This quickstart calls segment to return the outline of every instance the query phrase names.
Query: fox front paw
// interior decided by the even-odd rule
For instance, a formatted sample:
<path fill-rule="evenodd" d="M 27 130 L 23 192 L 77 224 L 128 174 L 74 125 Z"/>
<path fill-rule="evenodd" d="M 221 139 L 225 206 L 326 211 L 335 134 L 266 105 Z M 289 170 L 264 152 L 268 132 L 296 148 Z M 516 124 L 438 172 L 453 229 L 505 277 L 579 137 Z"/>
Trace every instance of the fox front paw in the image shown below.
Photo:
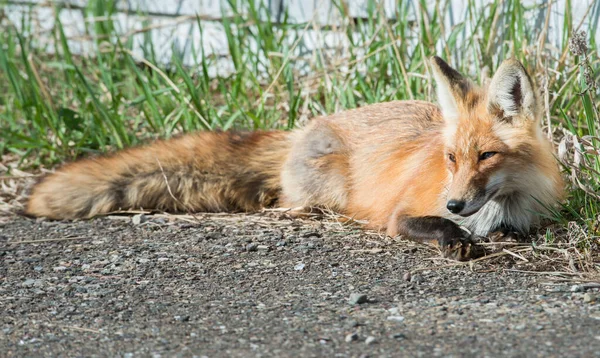
<path fill-rule="evenodd" d="M 438 240 L 439 247 L 444 257 L 459 261 L 466 261 L 483 256 L 485 252 L 482 246 L 477 244 L 471 237 L 466 235 L 457 237 L 456 236 L 444 237 Z"/>

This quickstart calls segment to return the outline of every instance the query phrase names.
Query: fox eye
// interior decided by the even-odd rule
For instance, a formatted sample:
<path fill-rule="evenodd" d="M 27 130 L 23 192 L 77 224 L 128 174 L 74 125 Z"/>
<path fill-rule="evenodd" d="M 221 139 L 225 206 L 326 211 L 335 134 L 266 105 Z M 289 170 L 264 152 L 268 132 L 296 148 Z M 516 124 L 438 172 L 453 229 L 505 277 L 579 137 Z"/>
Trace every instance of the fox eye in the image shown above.
<path fill-rule="evenodd" d="M 450 153 L 449 155 L 448 153 L 448 158 L 451 162 L 455 163 L 456 162 L 456 158 L 455 158 L 454 154 Z"/>
<path fill-rule="evenodd" d="M 480 153 L 479 159 L 480 161 L 488 159 L 492 157 L 498 153 L 496 152 L 485 152 L 481 154 Z"/>

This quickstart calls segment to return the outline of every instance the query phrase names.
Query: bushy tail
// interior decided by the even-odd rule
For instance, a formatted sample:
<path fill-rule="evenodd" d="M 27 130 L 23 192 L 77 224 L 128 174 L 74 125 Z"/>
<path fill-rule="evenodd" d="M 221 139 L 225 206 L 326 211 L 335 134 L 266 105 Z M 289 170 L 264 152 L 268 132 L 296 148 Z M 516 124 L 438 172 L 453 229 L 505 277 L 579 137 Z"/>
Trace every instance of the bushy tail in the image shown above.
<path fill-rule="evenodd" d="M 287 132 L 254 132 L 244 133 L 222 132 L 216 133 L 202 132 L 119 152 L 110 156 L 86 159 L 69 164 L 44 178 L 33 188 L 26 210 L 29 215 L 54 219 L 86 218 L 122 209 L 153 209 L 173 212 L 255 210 L 274 203 L 280 192 L 280 172 L 290 147 Z"/>

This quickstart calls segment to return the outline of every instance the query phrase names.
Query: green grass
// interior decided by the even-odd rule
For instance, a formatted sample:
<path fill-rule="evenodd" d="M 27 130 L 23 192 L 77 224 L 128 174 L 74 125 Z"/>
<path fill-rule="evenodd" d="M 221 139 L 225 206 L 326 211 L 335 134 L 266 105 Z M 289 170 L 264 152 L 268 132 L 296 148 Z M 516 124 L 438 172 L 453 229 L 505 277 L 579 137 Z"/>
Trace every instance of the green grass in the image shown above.
<path fill-rule="evenodd" d="M 397 0 L 396 20 L 388 22 L 376 2 L 370 2 L 366 19 L 349 19 L 342 1 L 337 2 L 335 9 L 345 21 L 334 28 L 347 46 L 344 50 L 316 50 L 301 58 L 295 55 L 304 48 L 306 32 L 316 30 L 316 38 L 322 38 L 327 31 L 316 24 L 292 24 L 285 17 L 277 25 L 268 17 L 265 5 L 254 0 L 229 0 L 234 9 L 243 3 L 253 10 L 223 19 L 229 54 L 236 72 L 227 76 L 209 77 L 209 70 L 219 60 L 216 56 L 199 52 L 191 69 L 183 65 L 180 57 L 174 55 L 168 67 L 157 64 L 156 51 L 149 36 L 144 36 L 144 61 L 131 55 L 132 39 L 120 37 L 111 18 L 114 13 L 113 1 L 90 0 L 83 12 L 102 20 L 85 23 L 96 49 L 92 57 L 74 56 L 59 20 L 51 32 L 58 53 L 50 55 L 28 35 L 32 19 L 23 17 L 20 32 L 11 26 L 0 33 L 0 155 L 18 159 L 22 168 L 49 166 L 85 155 L 131 146 L 149 139 L 197 130 L 241 128 L 253 129 L 294 128 L 312 117 L 372 103 L 409 98 L 433 100 L 428 58 L 437 53 L 461 71 L 476 79 L 495 71 L 501 60 L 513 56 L 521 60 L 543 89 L 547 86 L 549 110 L 550 128 L 557 143 L 563 140 L 565 176 L 573 182 L 564 209 L 553 216 L 562 223 L 572 219 L 590 235 L 599 235 L 600 200 L 593 194 L 600 191 L 600 161 L 593 148 L 599 149 L 598 132 L 600 128 L 598 114 L 598 90 L 585 81 L 585 74 L 597 68 L 599 61 L 595 40 L 588 40 L 589 52 L 576 56 L 569 52 L 569 41 L 578 29 L 567 0 L 564 9 L 551 9 L 565 14 L 563 36 L 559 48 L 546 42 L 543 34 L 546 27 L 531 19 L 548 13 L 547 5 L 523 6 L 517 0 L 493 1 L 478 11 L 470 0 L 467 20 L 447 29 L 440 20 L 448 10 L 447 1 L 440 1 L 436 9 L 427 13 L 424 1 L 415 9 L 409 1 Z M 474 34 L 459 44 L 458 38 L 471 30 Z M 202 32 L 204 20 L 191 19 Z M 598 8 L 588 13 L 597 17 Z"/>

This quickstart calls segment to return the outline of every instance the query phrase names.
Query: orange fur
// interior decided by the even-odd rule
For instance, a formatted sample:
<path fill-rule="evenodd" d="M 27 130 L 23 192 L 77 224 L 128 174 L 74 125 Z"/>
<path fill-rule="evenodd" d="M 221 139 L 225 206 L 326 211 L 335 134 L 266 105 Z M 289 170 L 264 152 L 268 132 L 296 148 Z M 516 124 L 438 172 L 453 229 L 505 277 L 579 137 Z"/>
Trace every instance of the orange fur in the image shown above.
<path fill-rule="evenodd" d="M 562 181 L 549 144 L 541 134 L 537 112 L 539 105 L 528 76 L 517 61 L 508 61 L 501 67 L 488 88 L 479 89 L 437 57 L 432 61 L 442 108 L 423 101 L 397 101 L 372 105 L 315 119 L 307 126 L 294 132 L 214 133 L 200 133 L 121 152 L 105 157 L 85 159 L 65 166 L 47 177 L 33 189 L 27 208 L 27 214 L 58 219 L 89 217 L 120 209 L 138 208 L 174 211 L 201 211 L 254 210 L 278 203 L 284 206 L 321 206 L 367 221 L 369 227 L 386 230 L 389 235 L 404 234 L 422 237 L 427 240 L 458 234 L 455 222 L 478 234 L 485 234 L 496 227 L 508 226 L 525 232 L 533 221 L 528 211 L 543 210 L 530 196 L 537 196 L 541 203 L 551 205 L 562 196 Z M 452 200 L 464 205 L 464 209 L 453 208 L 456 214 L 448 212 Z M 429 217 L 438 219 L 410 220 Z"/>
<path fill-rule="evenodd" d="M 289 146 L 288 132 L 255 132 L 246 134 L 226 133 L 197 133 L 166 141 L 160 141 L 148 146 L 123 151 L 109 156 L 85 159 L 67 165 L 45 178 L 33 188 L 26 210 L 29 215 L 46 217 L 54 219 L 69 219 L 90 217 L 121 209 L 154 209 L 170 211 L 218 211 L 237 210 L 252 211 L 274 203 L 279 195 L 280 187 L 278 177 Z"/>

